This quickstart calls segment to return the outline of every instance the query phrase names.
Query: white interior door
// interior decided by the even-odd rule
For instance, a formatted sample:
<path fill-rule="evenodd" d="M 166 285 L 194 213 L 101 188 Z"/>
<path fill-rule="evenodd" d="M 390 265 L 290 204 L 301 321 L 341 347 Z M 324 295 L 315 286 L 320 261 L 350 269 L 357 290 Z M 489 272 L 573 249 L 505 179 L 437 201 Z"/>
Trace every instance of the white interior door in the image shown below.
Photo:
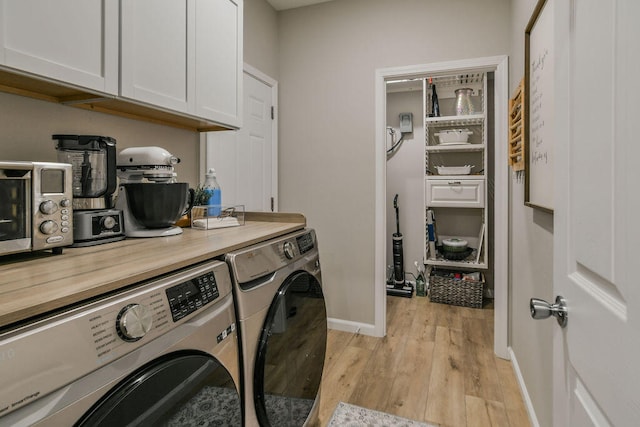
<path fill-rule="evenodd" d="M 568 323 L 564 329 L 557 328 L 554 343 L 554 426 L 631 426 L 640 423 L 640 278 L 638 274 L 640 192 L 637 187 L 640 182 L 640 145 L 637 135 L 637 124 L 640 113 L 638 78 L 640 74 L 640 26 L 636 23 L 640 15 L 640 3 L 636 0 L 582 0 L 578 1 L 546 0 L 554 6 L 556 39 L 556 72 L 555 109 L 557 113 L 556 136 L 556 206 L 554 218 L 554 291 L 565 298 L 568 309 Z"/>
<path fill-rule="evenodd" d="M 243 91 L 244 95 L 243 106 L 244 112 L 242 128 L 236 131 L 211 132 L 207 134 L 206 153 L 206 168 L 215 168 L 222 191 L 222 204 L 227 206 L 236 205 L 244 205 L 246 211 L 277 211 L 277 150 L 275 126 L 276 121 L 272 117 L 272 108 L 275 104 L 274 95 L 276 83 L 253 69 L 251 72 L 244 71 Z"/>

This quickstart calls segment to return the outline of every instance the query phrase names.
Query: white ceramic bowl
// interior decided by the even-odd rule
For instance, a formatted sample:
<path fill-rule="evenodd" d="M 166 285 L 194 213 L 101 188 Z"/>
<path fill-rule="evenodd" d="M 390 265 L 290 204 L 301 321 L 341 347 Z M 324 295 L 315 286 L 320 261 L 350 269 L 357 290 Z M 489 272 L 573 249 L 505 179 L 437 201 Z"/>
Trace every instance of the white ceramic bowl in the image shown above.
<path fill-rule="evenodd" d="M 466 144 L 468 140 L 469 135 L 473 134 L 473 132 L 466 129 L 450 129 L 435 133 L 439 140 L 439 144 Z"/>
<path fill-rule="evenodd" d="M 451 167 L 439 166 L 435 166 L 437 171 L 438 175 L 470 175 L 471 169 L 475 166 L 469 165 L 463 166 L 457 166 Z"/>

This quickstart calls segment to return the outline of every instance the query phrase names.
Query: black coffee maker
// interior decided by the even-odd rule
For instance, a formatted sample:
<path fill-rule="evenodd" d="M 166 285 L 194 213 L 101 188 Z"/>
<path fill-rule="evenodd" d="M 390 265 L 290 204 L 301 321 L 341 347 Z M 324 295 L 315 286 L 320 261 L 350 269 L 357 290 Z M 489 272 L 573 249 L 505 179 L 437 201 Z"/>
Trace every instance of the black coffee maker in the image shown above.
<path fill-rule="evenodd" d="M 74 246 L 88 246 L 125 239 L 122 211 L 114 208 L 113 195 L 117 188 L 115 139 L 110 137 L 90 135 L 62 135 L 58 134 L 51 137 L 56 141 L 56 147 L 59 162 L 70 163 L 72 168 Z"/>

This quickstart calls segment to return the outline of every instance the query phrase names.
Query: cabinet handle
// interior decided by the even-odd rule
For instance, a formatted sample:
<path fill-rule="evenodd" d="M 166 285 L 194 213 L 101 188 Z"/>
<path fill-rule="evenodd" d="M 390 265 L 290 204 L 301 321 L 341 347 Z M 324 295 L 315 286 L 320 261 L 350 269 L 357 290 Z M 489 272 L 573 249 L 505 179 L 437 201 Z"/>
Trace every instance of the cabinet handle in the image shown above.
<path fill-rule="evenodd" d="M 448 184 L 451 185 L 460 185 L 462 184 L 461 181 L 448 181 Z"/>

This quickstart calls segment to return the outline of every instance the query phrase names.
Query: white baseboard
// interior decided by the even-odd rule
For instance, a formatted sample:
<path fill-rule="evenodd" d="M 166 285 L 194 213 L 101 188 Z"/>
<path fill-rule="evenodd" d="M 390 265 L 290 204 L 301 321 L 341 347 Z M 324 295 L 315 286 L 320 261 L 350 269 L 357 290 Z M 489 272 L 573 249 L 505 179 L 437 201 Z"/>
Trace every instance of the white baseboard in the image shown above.
<path fill-rule="evenodd" d="M 327 319 L 329 329 L 337 330 L 345 332 L 356 333 L 371 336 L 376 336 L 375 331 L 375 326 L 371 324 L 368 324 L 340 319 L 332 318 Z"/>
<path fill-rule="evenodd" d="M 510 358 L 523 398 L 529 417 L 532 427 L 540 427 L 530 396 L 528 392 L 521 372 L 514 352 L 511 347 L 508 347 L 508 351 Z"/>

